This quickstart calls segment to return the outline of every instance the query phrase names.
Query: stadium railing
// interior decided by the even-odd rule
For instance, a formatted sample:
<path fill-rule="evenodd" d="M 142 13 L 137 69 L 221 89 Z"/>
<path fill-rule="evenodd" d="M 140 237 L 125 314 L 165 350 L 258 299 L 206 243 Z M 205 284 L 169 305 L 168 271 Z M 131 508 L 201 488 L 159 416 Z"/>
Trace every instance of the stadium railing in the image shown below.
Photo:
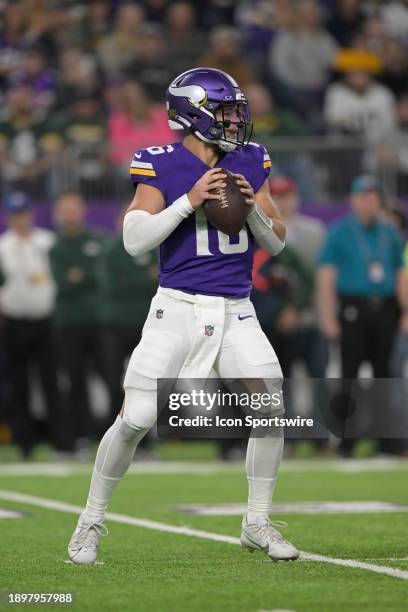
<path fill-rule="evenodd" d="M 404 197 L 403 193 L 398 193 L 398 168 L 383 154 L 383 148 L 352 136 L 333 135 L 298 137 L 285 137 L 262 139 L 272 158 L 272 174 L 288 175 L 297 183 L 301 199 L 307 203 L 337 203 L 346 201 L 351 180 L 355 175 L 365 171 L 377 174 L 380 179 L 385 195 L 390 198 Z M 48 175 L 40 186 L 40 193 L 37 184 L 36 198 L 43 201 L 52 200 L 59 191 L 67 189 L 81 189 L 89 200 L 107 201 L 122 200 L 131 195 L 131 190 L 127 163 L 122 166 L 113 164 L 107 146 L 100 150 L 70 145 L 65 148 L 62 154 L 56 155 L 48 171 Z M 7 177 L 1 176 L 2 193 L 13 187 L 8 181 Z M 386 145 L 391 151 L 392 142 Z"/>

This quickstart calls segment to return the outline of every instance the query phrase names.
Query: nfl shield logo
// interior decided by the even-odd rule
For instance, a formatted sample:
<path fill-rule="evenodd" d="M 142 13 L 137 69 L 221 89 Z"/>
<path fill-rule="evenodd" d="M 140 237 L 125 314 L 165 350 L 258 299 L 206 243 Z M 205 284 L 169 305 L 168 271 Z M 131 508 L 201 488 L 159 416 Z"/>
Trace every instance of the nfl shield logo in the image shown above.
<path fill-rule="evenodd" d="M 156 310 L 156 318 L 158 319 L 162 319 L 163 317 L 164 312 L 163 309 L 160 309 Z"/>
<path fill-rule="evenodd" d="M 214 331 L 214 326 L 212 325 L 205 325 L 205 336 L 212 336 Z"/>

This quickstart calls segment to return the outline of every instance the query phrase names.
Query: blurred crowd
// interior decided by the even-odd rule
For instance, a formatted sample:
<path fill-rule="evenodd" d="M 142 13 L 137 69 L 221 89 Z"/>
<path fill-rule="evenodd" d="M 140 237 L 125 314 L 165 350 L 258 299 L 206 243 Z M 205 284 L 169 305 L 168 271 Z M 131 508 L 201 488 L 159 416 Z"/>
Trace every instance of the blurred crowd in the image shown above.
<path fill-rule="evenodd" d="M 171 79 L 186 69 L 199 65 L 223 69 L 237 79 L 250 102 L 254 124 L 253 140 L 266 144 L 273 160 L 271 191 L 288 225 L 287 248 L 275 259 L 260 249 L 255 256 L 253 299 L 262 325 L 277 350 L 285 377 L 296 375 L 300 363 L 311 379 L 324 378 L 337 363 L 335 374 L 352 380 L 368 364 L 375 379 L 403 379 L 408 359 L 408 318 L 406 230 L 405 208 L 389 197 L 390 191 L 406 197 L 408 182 L 408 2 L 403 0 L 143 0 L 128 2 L 117 0 L 0 0 L 0 189 L 7 228 L 0 239 L 0 443 L 13 440 L 27 458 L 38 441 L 46 438 L 61 456 L 86 456 L 91 442 L 99 437 L 115 417 L 122 401 L 121 381 L 126 361 L 137 342 L 157 283 L 157 267 L 153 254 L 133 259 L 124 252 L 121 239 L 122 205 L 130 196 L 129 163 L 136 149 L 173 142 L 178 134 L 169 129 L 163 99 Z M 299 212 L 299 202 L 317 202 L 316 175 L 327 170 L 329 142 L 331 154 L 328 197 L 350 192 L 351 214 L 329 228 Z M 108 200 L 117 204 L 117 235 L 106 234 L 86 224 L 86 201 Z M 406 439 L 396 437 L 377 440 L 375 452 L 400 455 L 407 452 Z M 37 226 L 36 203 L 49 201 L 55 232 Z M 394 406 L 387 410 L 397 424 L 402 423 L 405 389 L 402 385 Z M 296 413 L 299 395 L 287 388 L 287 413 Z M 221 458 L 233 457 L 237 449 L 232 442 L 218 444 Z M 354 441 L 344 440 L 336 450 L 345 457 L 354 453 Z M 327 452 L 328 440 L 315 437 L 313 444 L 317 452 Z M 32 405 L 39 398 L 47 416 L 37 419 Z M 93 409 L 104 392 L 106 409 L 101 415 Z M 311 388 L 308 411 L 317 409 L 316 392 Z M 319 143 L 313 159 L 308 153 L 311 141 Z M 372 173 L 355 179 L 363 171 Z"/>
<path fill-rule="evenodd" d="M 61 190 L 75 188 L 91 198 L 125 198 L 128 189 L 127 168 L 134 149 L 173 142 L 176 136 L 168 128 L 162 99 L 170 80 L 185 69 L 200 65 L 221 68 L 237 79 L 251 102 L 255 128 L 253 139 L 269 143 L 281 138 L 325 136 L 349 136 L 364 142 L 363 150 L 339 150 L 333 165 L 342 165 L 342 174 L 334 172 L 329 187 L 336 194 L 357 169 L 391 172 L 396 192 L 403 193 L 408 183 L 408 6 L 405 0 L 206 0 L 143 0 L 128 2 L 117 0 L 13 0 L 0 0 L 2 23 L 0 35 L 0 178 L 2 194 L 22 188 L 38 199 L 51 198 Z M 274 149 L 275 168 L 297 182 L 303 199 L 311 201 L 317 197 L 312 160 L 300 151 L 295 155 Z M 328 163 L 323 154 L 321 164 Z"/>
<path fill-rule="evenodd" d="M 116 417 L 123 402 L 122 378 L 126 361 L 140 340 L 142 327 L 157 286 L 157 269 L 153 253 L 134 259 L 124 251 L 121 232 L 122 222 L 128 203 L 117 214 L 118 235 L 107 234 L 88 226 L 85 221 L 86 203 L 79 192 L 62 192 L 56 200 L 53 216 L 57 232 L 36 226 L 32 200 L 24 192 L 13 192 L 4 201 L 8 228 L 0 237 L 0 422 L 7 423 L 14 442 L 20 449 L 23 457 L 29 457 L 38 440 L 48 440 L 60 455 L 87 457 L 91 442 L 97 440 Z M 97 389 L 91 383 L 96 378 L 108 397 L 104 414 L 94 414 L 91 404 L 99 403 Z M 44 413 L 38 420 L 32 406 L 39 397 Z"/>
<path fill-rule="evenodd" d="M 318 219 L 302 214 L 299 209 L 300 200 L 296 185 L 287 177 L 273 177 L 270 181 L 270 190 L 287 228 L 286 247 L 281 253 L 273 257 L 260 248 L 255 252 L 252 299 L 262 326 L 276 350 L 285 379 L 285 404 L 287 415 L 296 416 L 303 408 L 315 417 L 315 423 L 324 424 L 330 432 L 341 439 L 336 451 L 343 457 L 352 457 L 357 440 L 362 437 L 375 439 L 374 452 L 383 455 L 405 455 L 408 449 L 408 424 L 406 379 L 408 360 L 408 257 L 406 212 L 400 203 L 387 201 L 381 189 L 379 179 L 372 175 L 360 175 L 353 178 L 349 187 L 349 208 L 336 220 L 326 226 Z M 329 447 L 327 436 L 319 438 L 319 429 L 314 428 L 311 441 L 316 452 L 325 453 Z M 286 448 L 293 451 L 300 440 L 291 439 L 289 430 Z M 360 378 L 370 379 L 376 383 L 359 383 Z M 335 392 L 324 395 L 330 387 Z"/>
<path fill-rule="evenodd" d="M 117 210 L 116 233 L 106 234 L 87 223 L 87 204 L 80 192 L 68 191 L 58 195 L 53 207 L 54 231 L 37 226 L 32 200 L 23 192 L 13 192 L 4 199 L 7 228 L 0 236 L 0 442 L 15 442 L 23 457 L 28 459 L 39 440 L 47 441 L 55 449 L 57 457 L 88 457 L 91 444 L 96 441 L 116 417 L 123 400 L 122 381 L 128 359 L 140 339 L 143 325 L 158 283 L 154 252 L 134 259 L 125 252 L 122 241 L 122 223 L 127 204 Z M 300 213 L 298 188 L 288 176 L 270 178 L 270 191 L 287 225 L 287 245 L 275 258 L 260 248 L 255 253 L 252 296 L 260 323 L 276 350 L 286 379 L 285 400 L 287 414 L 295 416 L 303 410 L 325 425 L 319 391 L 326 377 L 343 381 L 338 391 L 342 397 L 349 398 L 355 379 L 362 375 L 381 382 L 357 416 L 366 423 L 348 431 L 328 428 L 342 440 L 333 446 L 344 457 L 352 456 L 357 437 L 375 439 L 374 452 L 390 455 L 405 455 L 408 449 L 406 369 L 408 362 L 408 249 L 405 245 L 406 216 L 403 207 L 385 201 L 377 178 L 371 175 L 355 176 L 350 187 L 350 210 L 327 228 L 317 219 Z M 324 454 L 333 450 L 332 437 L 315 429 L 308 437 L 314 451 Z M 221 459 L 237 458 L 242 452 L 241 442 L 226 440 L 216 443 Z M 335 417 L 347 425 L 349 405 L 337 405 Z M 297 439 L 288 437 L 287 452 L 296 452 Z M 42 415 L 38 416 L 32 404 L 42 399 Z M 149 438 L 140 452 L 150 453 Z M 393 379 L 392 389 L 385 381 Z M 106 401 L 100 401 L 102 388 Z M 296 381 L 303 381 L 296 391 Z"/>

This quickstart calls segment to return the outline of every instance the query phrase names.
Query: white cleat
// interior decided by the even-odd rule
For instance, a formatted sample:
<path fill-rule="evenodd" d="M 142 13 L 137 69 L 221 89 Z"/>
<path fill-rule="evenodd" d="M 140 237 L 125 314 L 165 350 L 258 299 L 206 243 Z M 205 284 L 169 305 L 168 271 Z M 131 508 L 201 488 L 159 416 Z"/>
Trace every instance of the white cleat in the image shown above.
<path fill-rule="evenodd" d="M 68 546 L 68 554 L 69 558 L 73 563 L 80 564 L 92 564 L 96 562 L 100 536 L 104 536 L 108 535 L 108 530 L 102 519 L 101 520 L 88 518 L 81 515 L 76 528 L 72 536 Z"/>
<path fill-rule="evenodd" d="M 273 561 L 286 560 L 294 560 L 298 558 L 300 553 L 291 543 L 285 540 L 281 534 L 273 526 L 274 524 L 278 526 L 286 526 L 285 523 L 278 522 L 272 523 L 267 516 L 258 516 L 256 522 L 248 524 L 246 515 L 244 515 L 242 526 L 241 538 L 240 539 L 242 547 L 252 553 L 256 550 L 264 551 Z"/>

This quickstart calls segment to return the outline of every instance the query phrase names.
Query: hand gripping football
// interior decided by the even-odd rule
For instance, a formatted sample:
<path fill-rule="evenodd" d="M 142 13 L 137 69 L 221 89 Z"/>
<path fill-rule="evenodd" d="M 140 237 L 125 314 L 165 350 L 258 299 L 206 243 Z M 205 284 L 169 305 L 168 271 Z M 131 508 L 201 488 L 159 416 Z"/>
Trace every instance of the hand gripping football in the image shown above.
<path fill-rule="evenodd" d="M 235 235 L 239 233 L 243 227 L 247 217 L 251 209 L 245 202 L 245 195 L 240 192 L 240 187 L 236 184 L 236 179 L 230 171 L 220 167 L 221 171 L 228 176 L 224 180 L 226 187 L 222 189 L 218 188 L 211 190 L 211 193 L 217 194 L 221 196 L 220 200 L 211 199 L 205 200 L 203 204 L 203 209 L 209 222 L 218 230 L 228 235 Z"/>

